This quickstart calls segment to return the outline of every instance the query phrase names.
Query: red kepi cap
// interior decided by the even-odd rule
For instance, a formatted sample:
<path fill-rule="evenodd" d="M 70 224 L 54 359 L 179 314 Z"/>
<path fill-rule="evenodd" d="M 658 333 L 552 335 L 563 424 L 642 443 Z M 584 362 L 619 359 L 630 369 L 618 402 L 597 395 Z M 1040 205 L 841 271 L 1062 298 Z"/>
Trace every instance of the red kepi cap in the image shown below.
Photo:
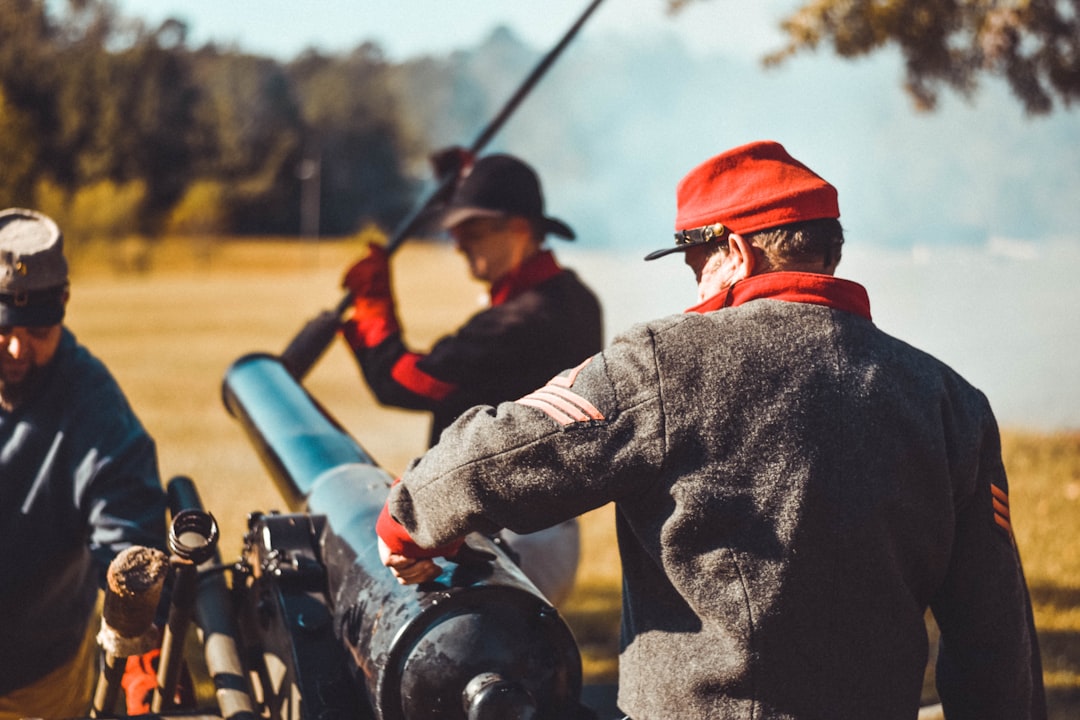
<path fill-rule="evenodd" d="M 718 239 L 729 231 L 744 234 L 806 220 L 840 217 L 837 192 L 834 187 L 792 156 L 778 142 L 759 141 L 737 147 L 710 159 L 690 171 L 677 186 L 676 245 L 652 252 L 644 259 L 649 260 Z"/>

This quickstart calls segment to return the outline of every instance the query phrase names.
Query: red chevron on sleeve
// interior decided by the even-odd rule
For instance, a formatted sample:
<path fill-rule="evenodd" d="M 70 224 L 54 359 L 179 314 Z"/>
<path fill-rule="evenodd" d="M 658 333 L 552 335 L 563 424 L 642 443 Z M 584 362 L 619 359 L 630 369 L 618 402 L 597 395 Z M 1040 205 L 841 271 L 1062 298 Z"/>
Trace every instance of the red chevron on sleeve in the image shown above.
<path fill-rule="evenodd" d="M 566 376 L 556 376 L 543 387 L 519 399 L 516 403 L 541 410 L 561 426 L 565 426 L 580 422 L 596 421 L 605 419 L 603 413 L 584 397 L 570 389 L 580 372 L 593 358 L 590 358 L 570 371 Z"/>
<path fill-rule="evenodd" d="M 992 496 L 992 503 L 994 514 L 994 521 L 1009 534 L 1010 539 L 1014 538 L 1013 531 L 1011 525 L 1011 516 L 1008 496 L 1005 491 L 991 483 L 990 488 Z"/>

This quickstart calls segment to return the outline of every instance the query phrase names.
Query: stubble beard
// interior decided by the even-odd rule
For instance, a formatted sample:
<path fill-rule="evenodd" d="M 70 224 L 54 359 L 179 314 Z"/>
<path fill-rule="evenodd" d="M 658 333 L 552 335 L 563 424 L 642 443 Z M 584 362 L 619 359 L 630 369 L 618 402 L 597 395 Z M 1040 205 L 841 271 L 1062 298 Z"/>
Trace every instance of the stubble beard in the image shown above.
<path fill-rule="evenodd" d="M 35 396 L 44 383 L 46 374 L 45 368 L 32 365 L 18 381 L 10 381 L 0 368 L 0 409 L 11 412 L 22 406 L 31 398 Z"/>

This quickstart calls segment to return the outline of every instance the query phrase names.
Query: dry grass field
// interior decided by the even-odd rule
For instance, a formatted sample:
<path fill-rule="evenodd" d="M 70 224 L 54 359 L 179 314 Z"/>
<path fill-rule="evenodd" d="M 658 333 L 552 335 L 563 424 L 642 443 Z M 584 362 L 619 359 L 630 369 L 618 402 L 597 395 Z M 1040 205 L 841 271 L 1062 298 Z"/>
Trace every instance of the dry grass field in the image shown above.
<path fill-rule="evenodd" d="M 225 410 L 219 394 L 222 377 L 232 361 L 252 351 L 280 352 L 309 317 L 338 303 L 340 276 L 361 247 L 357 240 L 326 243 L 269 240 L 260 242 L 165 243 L 148 255 L 139 247 L 78 249 L 73 259 L 73 293 L 67 322 L 77 336 L 111 367 L 148 429 L 157 438 L 162 477 L 191 476 L 222 529 L 221 551 L 226 561 L 238 557 L 248 512 L 287 509 L 241 431 Z M 1080 717 L 1080 432 L 1043 436 L 1006 430 L 1003 447 L 1010 474 L 1014 524 L 1032 592 L 1043 655 L 1053 720 Z M 305 385 L 385 469 L 396 474 L 425 447 L 427 416 L 379 407 L 364 387 L 353 361 L 337 342 L 306 378 Z M 564 611 L 583 649 L 587 682 L 615 681 L 620 577 L 610 509 L 605 507 L 584 518 L 584 551 L 577 589 Z M 408 341 L 420 349 L 475 310 L 481 287 L 465 280 L 461 262 L 448 247 L 407 243 L 395 257 L 396 285 Z"/>

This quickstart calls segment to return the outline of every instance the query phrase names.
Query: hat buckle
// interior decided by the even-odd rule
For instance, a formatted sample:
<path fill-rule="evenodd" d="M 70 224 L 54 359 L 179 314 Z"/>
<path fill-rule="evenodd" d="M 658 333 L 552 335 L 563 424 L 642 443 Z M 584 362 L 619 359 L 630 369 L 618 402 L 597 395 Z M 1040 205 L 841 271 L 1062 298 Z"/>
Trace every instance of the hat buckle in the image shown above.
<path fill-rule="evenodd" d="M 721 241 L 728 235 L 729 231 L 722 223 L 714 223 L 714 224 L 702 227 L 690 229 L 686 229 L 679 231 L 674 234 L 675 241 L 677 246 L 702 244 L 714 241 Z"/>

